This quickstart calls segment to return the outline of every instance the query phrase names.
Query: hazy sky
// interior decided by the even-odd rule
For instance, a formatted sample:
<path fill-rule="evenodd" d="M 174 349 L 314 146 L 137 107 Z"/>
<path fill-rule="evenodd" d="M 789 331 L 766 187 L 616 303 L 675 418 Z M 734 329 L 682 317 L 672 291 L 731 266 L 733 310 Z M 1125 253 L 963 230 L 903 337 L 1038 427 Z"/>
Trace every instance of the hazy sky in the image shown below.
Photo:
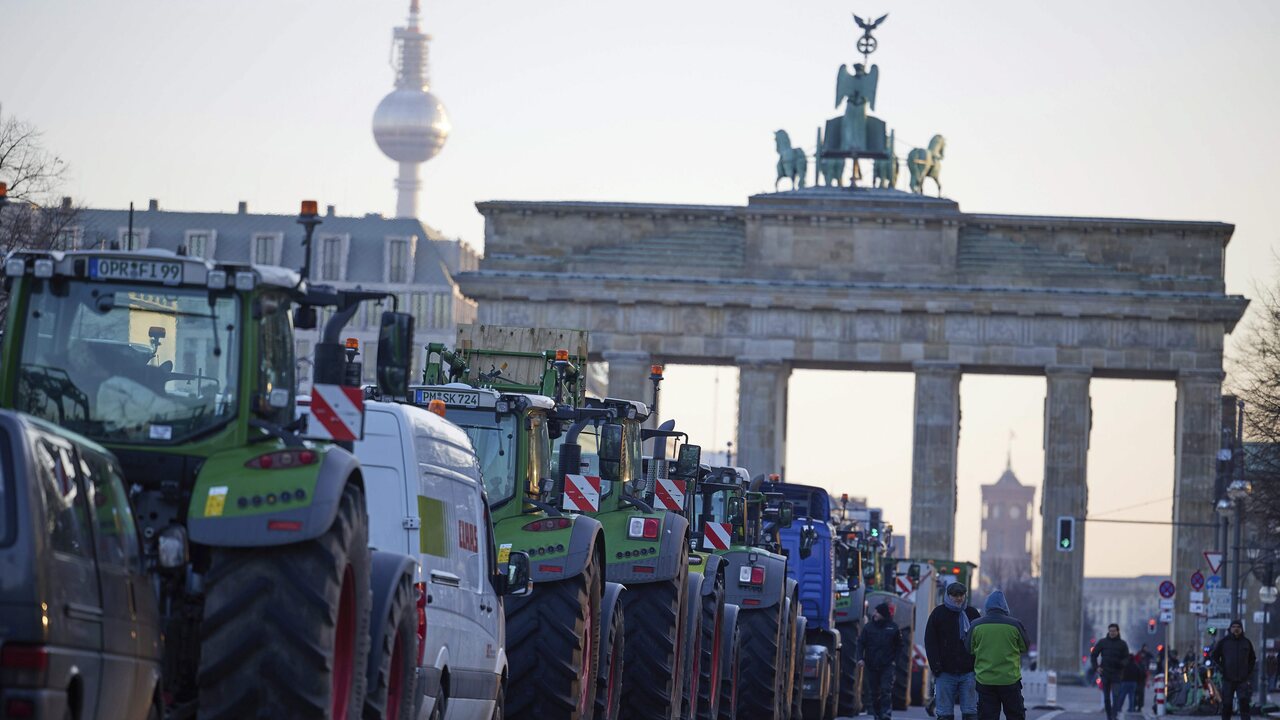
<path fill-rule="evenodd" d="M 447 146 L 424 170 L 423 220 L 481 247 L 484 225 L 473 204 L 486 199 L 580 199 L 740 204 L 773 186 L 773 131 L 782 127 L 810 150 L 816 123 L 832 114 L 835 68 L 857 59 L 851 12 L 891 15 L 880 31 L 878 114 L 896 129 L 899 142 L 921 143 L 937 132 L 949 139 L 942 177 L 947 194 L 968 211 L 1211 220 L 1237 224 L 1227 258 L 1228 289 L 1243 294 L 1273 279 L 1279 145 L 1273 136 L 1280 95 L 1273 39 L 1280 30 L 1280 2 L 978 2 L 890 0 L 858 7 L 830 0 L 656 0 L 642 4 L 601 1 L 423 0 L 426 29 L 433 34 L 430 76 L 455 125 Z M 403 22 L 409 0 L 0 0 L 0 100 L 4 111 L 34 122 L 74 170 L 67 192 L 95 207 L 119 207 L 156 197 L 168 209 L 233 211 L 239 199 L 260 211 L 293 213 L 303 197 L 337 205 L 341 214 L 393 211 L 395 167 L 376 150 L 369 128 L 373 110 L 393 81 L 388 62 L 392 27 Z M 913 382 L 909 375 L 803 371 L 791 379 L 789 478 L 871 497 L 900 530 L 908 530 Z M 1110 517 L 1168 519 L 1172 493 L 1173 383 L 1094 381 L 1089 512 Z M 996 480 L 1011 446 L 1013 467 L 1025 482 L 1040 483 L 1043 378 L 965 377 L 956 545 L 960 556 L 978 560 L 979 485 Z M 708 445 L 731 438 L 736 409 L 736 371 L 672 367 L 665 408 Z M 1086 543 L 1086 571 L 1093 576 L 1164 572 L 1169 568 L 1169 532 L 1163 528 L 1091 524 Z"/>

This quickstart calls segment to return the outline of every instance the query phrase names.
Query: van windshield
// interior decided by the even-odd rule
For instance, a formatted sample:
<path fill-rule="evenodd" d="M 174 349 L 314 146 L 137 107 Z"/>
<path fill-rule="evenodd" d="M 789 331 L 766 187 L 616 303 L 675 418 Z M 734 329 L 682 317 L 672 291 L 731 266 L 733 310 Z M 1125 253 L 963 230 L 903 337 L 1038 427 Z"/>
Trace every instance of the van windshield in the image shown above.
<path fill-rule="evenodd" d="M 517 469 L 516 454 L 516 415 L 504 414 L 497 420 L 493 411 L 452 409 L 448 410 L 448 419 L 463 429 L 473 444 L 479 463 L 483 480 L 490 505 L 495 507 L 507 501 L 514 495 Z"/>

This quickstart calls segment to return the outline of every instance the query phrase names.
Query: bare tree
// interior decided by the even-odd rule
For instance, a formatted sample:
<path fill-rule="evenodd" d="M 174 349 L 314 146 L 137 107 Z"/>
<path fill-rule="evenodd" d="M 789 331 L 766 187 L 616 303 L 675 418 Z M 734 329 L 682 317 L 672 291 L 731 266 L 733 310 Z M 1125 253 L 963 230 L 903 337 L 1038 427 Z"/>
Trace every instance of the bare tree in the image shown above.
<path fill-rule="evenodd" d="M 1246 467 L 1253 491 L 1247 507 L 1251 523 L 1259 537 L 1275 537 L 1280 531 L 1280 293 L 1280 287 L 1256 290 L 1258 296 L 1253 304 L 1254 322 L 1243 344 L 1241 355 L 1233 365 L 1232 374 L 1237 393 L 1245 402 L 1246 437 L 1250 442 L 1246 458 Z"/>
<path fill-rule="evenodd" d="M 17 249 L 67 249 L 72 242 L 72 232 L 79 213 L 77 207 L 58 199 L 58 192 L 67 179 L 68 165 L 44 146 L 41 133 L 35 126 L 18 118 L 0 115 L 0 181 L 7 184 L 8 202 L 0 207 L 0 254 L 5 255 Z M 0 291 L 0 313 L 7 305 L 7 296 Z"/>

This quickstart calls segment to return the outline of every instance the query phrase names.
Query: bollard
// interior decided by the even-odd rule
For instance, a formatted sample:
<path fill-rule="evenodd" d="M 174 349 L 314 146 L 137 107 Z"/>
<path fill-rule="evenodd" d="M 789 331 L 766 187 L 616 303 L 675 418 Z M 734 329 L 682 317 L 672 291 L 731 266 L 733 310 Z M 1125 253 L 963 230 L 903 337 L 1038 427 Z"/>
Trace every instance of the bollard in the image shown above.
<path fill-rule="evenodd" d="M 1054 670 L 1049 670 L 1047 674 L 1045 698 L 1045 704 L 1051 706 L 1057 706 L 1057 672 Z"/>
<path fill-rule="evenodd" d="M 1154 677 L 1153 687 L 1156 716 L 1164 716 L 1166 713 L 1165 700 L 1165 679 L 1162 673 Z"/>

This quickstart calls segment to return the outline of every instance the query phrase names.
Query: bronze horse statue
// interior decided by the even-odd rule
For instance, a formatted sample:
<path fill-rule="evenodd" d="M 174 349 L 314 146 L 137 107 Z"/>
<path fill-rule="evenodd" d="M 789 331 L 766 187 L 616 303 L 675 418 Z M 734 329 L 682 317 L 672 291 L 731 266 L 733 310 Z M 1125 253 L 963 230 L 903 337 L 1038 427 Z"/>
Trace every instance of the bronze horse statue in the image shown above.
<path fill-rule="evenodd" d="M 938 189 L 938 196 L 941 197 L 940 171 L 941 163 L 944 157 L 946 140 L 942 135 L 935 135 L 931 140 L 927 149 L 918 148 L 911 150 L 907 158 L 907 165 L 911 176 L 910 188 L 913 193 L 923 194 L 923 186 L 925 178 L 933 178 Z"/>
<path fill-rule="evenodd" d="M 792 189 L 804 188 L 807 171 L 807 159 L 802 149 L 792 147 L 789 137 L 785 130 L 777 130 L 775 134 L 775 143 L 778 154 L 777 171 L 777 178 L 775 182 L 775 192 L 778 189 L 778 185 L 783 178 L 790 178 L 792 185 Z"/>

